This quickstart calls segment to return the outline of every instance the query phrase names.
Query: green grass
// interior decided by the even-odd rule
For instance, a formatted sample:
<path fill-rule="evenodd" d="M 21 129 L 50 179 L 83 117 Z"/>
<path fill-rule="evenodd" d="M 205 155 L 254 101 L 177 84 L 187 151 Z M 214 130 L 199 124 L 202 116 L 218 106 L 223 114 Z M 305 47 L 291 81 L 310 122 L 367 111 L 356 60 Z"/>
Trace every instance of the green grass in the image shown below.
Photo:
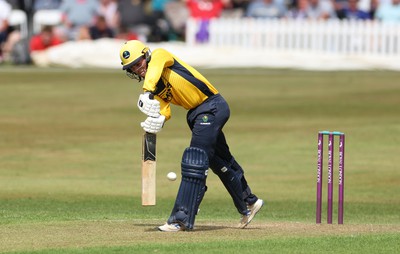
<path fill-rule="evenodd" d="M 231 108 L 231 118 L 224 130 L 233 154 L 245 169 L 247 178 L 253 191 L 268 202 L 246 230 L 235 229 L 239 217 L 227 193 L 215 175 L 210 174 L 207 181 L 208 189 L 197 218 L 195 231 L 172 234 L 159 233 L 154 229 L 165 222 L 171 210 L 179 183 L 167 181 L 166 175 L 170 170 L 178 173 L 182 151 L 189 145 L 190 133 L 186 125 L 185 110 L 172 106 L 173 116 L 158 136 L 157 193 L 157 207 L 141 207 L 140 202 L 141 129 L 139 124 L 145 117 L 135 106 L 142 85 L 131 81 L 118 70 L 88 70 L 21 68 L 4 67 L 0 71 L 0 252 L 10 253 L 272 253 L 395 253 L 400 247 L 400 161 L 399 157 L 400 131 L 400 73 L 385 71 L 335 72 L 316 72 L 258 69 L 215 69 L 202 71 L 227 99 Z M 316 153 L 317 131 L 326 129 L 346 132 L 345 225 L 326 225 L 326 202 L 323 207 L 323 225 L 315 225 Z M 324 179 L 324 197 L 326 197 L 326 179 Z"/>
<path fill-rule="evenodd" d="M 99 253 L 197 253 L 211 253 L 216 254 L 221 253 L 221 250 L 236 250 L 241 253 L 242 252 L 247 253 L 246 250 L 252 250 L 251 253 L 257 253 L 261 254 L 268 253 L 337 253 L 396 253 L 398 244 L 398 237 L 392 234 L 383 236 L 367 236 L 363 235 L 355 236 L 334 237 L 330 236 L 326 237 L 317 237 L 309 239 L 303 237 L 277 238 L 270 237 L 266 239 L 249 241 L 236 241 L 228 242 L 212 241 L 206 242 L 162 244 L 161 243 L 149 244 L 139 244 L 134 246 L 124 247 L 107 247 L 109 246 L 91 248 L 75 249 L 66 249 L 60 250 L 51 249 L 46 251 L 30 252 L 31 253 L 86 253 L 90 252 Z"/>

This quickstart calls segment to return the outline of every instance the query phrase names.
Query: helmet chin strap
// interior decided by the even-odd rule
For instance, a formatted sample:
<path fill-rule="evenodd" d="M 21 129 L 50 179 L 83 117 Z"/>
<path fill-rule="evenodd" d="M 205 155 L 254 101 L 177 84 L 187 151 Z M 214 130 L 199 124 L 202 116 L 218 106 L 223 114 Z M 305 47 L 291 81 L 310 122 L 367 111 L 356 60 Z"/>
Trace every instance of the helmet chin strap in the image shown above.
<path fill-rule="evenodd" d="M 130 71 L 126 70 L 126 74 L 129 78 L 138 80 L 139 83 L 143 78 L 135 73 L 134 73 Z"/>
<path fill-rule="evenodd" d="M 129 78 L 138 80 L 138 82 L 142 81 L 144 78 L 139 75 L 131 70 L 132 69 L 126 69 L 126 74 Z M 146 69 L 148 64 L 146 61 Z"/>

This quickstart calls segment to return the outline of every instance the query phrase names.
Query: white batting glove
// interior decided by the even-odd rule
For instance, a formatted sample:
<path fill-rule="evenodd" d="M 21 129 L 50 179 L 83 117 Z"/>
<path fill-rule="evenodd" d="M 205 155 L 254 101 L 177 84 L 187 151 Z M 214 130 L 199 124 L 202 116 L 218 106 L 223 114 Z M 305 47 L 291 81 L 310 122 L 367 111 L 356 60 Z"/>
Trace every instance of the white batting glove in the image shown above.
<path fill-rule="evenodd" d="M 146 93 L 140 95 L 138 101 L 137 105 L 140 110 L 145 114 L 151 117 L 159 117 L 160 115 L 160 105 L 159 101 L 152 98 L 150 98 L 151 93 L 146 92 Z"/>
<path fill-rule="evenodd" d="M 157 117 L 147 117 L 147 119 L 143 122 L 141 122 L 141 126 L 146 132 L 153 133 L 158 133 L 162 128 L 165 121 L 165 117 L 164 115 L 160 115 Z"/>

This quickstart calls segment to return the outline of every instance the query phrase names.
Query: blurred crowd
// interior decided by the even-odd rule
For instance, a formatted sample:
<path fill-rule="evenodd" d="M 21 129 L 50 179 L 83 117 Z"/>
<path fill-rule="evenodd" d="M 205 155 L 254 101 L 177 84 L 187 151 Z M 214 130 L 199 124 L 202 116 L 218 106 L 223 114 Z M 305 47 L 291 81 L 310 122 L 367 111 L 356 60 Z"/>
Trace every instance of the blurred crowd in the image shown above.
<path fill-rule="evenodd" d="M 0 63 L 6 54 L 12 52 L 20 38 L 17 30 L 8 24 L 7 19 L 12 9 L 22 10 L 27 14 L 28 20 L 32 25 L 33 15 L 42 10 L 58 10 L 61 15 L 61 23 L 56 26 L 43 26 L 40 31 L 31 34 L 25 43 L 29 52 L 41 50 L 71 40 L 95 40 L 101 38 L 116 38 L 125 40 L 138 39 L 149 42 L 155 42 L 185 39 L 185 23 L 188 18 L 193 18 L 199 21 L 197 40 L 201 42 L 208 40 L 208 24 L 211 19 L 222 17 L 277 19 L 312 19 L 316 20 L 339 19 L 364 20 L 379 20 L 383 22 L 400 22 L 400 0 L 0 0 Z"/>

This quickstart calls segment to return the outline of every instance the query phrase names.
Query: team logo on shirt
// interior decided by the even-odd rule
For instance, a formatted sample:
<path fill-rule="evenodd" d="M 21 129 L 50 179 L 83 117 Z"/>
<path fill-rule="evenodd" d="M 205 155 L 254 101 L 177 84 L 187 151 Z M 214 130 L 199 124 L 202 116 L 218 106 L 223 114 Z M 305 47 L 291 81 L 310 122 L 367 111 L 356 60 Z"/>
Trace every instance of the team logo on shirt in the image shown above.
<path fill-rule="evenodd" d="M 210 125 L 211 123 L 210 124 L 209 119 L 207 115 L 204 115 L 202 118 L 202 123 L 201 121 L 200 125 Z"/>

